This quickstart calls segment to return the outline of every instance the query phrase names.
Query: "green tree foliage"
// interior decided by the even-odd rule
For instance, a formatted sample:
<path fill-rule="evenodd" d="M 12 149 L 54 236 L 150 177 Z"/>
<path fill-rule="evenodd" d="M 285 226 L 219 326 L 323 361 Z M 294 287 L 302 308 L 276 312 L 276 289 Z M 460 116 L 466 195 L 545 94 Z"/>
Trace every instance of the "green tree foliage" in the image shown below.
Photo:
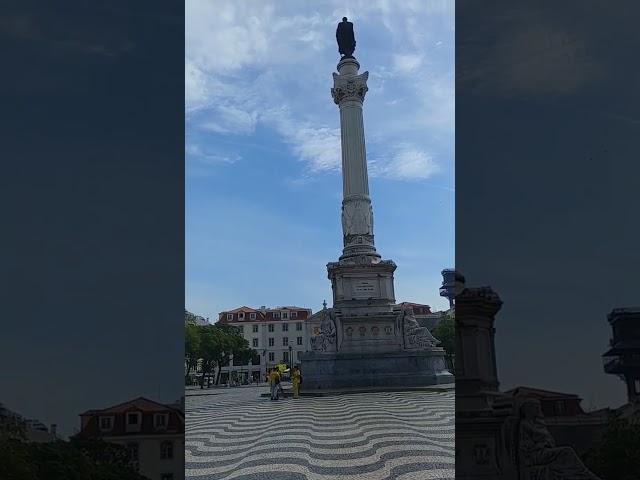
<path fill-rule="evenodd" d="M 0 478 L 16 480 L 146 480 L 146 478 L 136 473 L 125 461 L 108 461 L 109 457 L 102 455 L 102 461 L 98 461 L 73 443 L 61 441 L 49 443 L 31 443 L 12 438 L 2 438 L 0 442 Z M 117 445 L 105 444 L 103 445 L 94 445 L 93 449 L 102 449 L 112 451 L 125 448 Z"/>
<path fill-rule="evenodd" d="M 440 346 L 444 349 L 448 357 L 451 359 L 455 356 L 455 322 L 452 314 L 447 313 L 443 315 L 443 317 L 437 325 L 433 328 L 432 334 L 441 342 Z"/>
<path fill-rule="evenodd" d="M 589 469 L 601 478 L 608 480 L 634 480 L 640 478 L 640 425 L 624 420 L 612 420 L 598 445 L 585 456 L 585 462 Z"/>
<path fill-rule="evenodd" d="M 214 372 L 217 367 L 221 367 L 229 364 L 231 356 L 246 363 L 257 353 L 250 348 L 247 341 L 242 335 L 239 329 L 226 325 L 216 324 L 196 327 L 199 336 L 197 351 L 197 358 L 201 359 L 202 373 L 200 384 L 201 388 L 204 388 L 205 382 Z M 219 381 L 220 371 L 218 368 L 218 375 L 216 379 L 216 385 Z"/>
<path fill-rule="evenodd" d="M 199 327 L 191 323 L 187 323 L 185 326 L 185 358 L 186 368 L 185 379 L 188 379 L 191 372 L 191 370 L 196 370 L 199 357 L 200 343 L 200 336 Z"/>

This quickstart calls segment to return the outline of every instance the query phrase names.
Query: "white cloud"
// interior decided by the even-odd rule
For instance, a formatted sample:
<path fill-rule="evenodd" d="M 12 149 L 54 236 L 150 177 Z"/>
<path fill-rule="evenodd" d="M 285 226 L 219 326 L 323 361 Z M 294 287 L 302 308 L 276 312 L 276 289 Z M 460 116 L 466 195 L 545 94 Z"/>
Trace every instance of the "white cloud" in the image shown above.
<path fill-rule="evenodd" d="M 185 155 L 187 159 L 187 165 L 197 167 L 213 166 L 223 163 L 234 163 L 242 158 L 236 154 L 231 155 L 209 152 L 200 145 L 193 143 L 187 143 L 185 146 Z"/>
<path fill-rule="evenodd" d="M 370 172 L 372 176 L 397 179 L 402 180 L 417 180 L 429 178 L 439 171 L 439 167 L 435 162 L 432 157 L 425 152 L 414 146 L 405 144 L 398 146 L 390 161 L 386 162 L 374 161 L 370 163 Z"/>
<path fill-rule="evenodd" d="M 423 60 L 422 56 L 418 54 L 397 54 L 393 56 L 394 69 L 396 73 L 403 74 L 409 74 L 414 72 L 419 69 L 422 64 Z"/>
<path fill-rule="evenodd" d="M 254 132 L 257 121 L 257 111 L 249 112 L 235 106 L 224 105 L 217 107 L 215 112 L 217 119 L 207 120 L 199 125 L 201 129 L 212 132 L 220 133 L 248 134 Z"/>
<path fill-rule="evenodd" d="M 437 0 L 426 5 L 419 0 L 409 0 L 400 4 L 387 0 L 358 0 L 345 9 L 343 2 L 330 0 L 302 8 L 298 2 L 285 0 L 269 4 L 261 0 L 230 2 L 213 2 L 209 0 L 188 0 L 186 4 L 185 97 L 187 127 L 223 135 L 251 135 L 259 124 L 276 132 L 295 156 L 306 165 L 306 172 L 339 171 L 341 160 L 338 114 L 330 99 L 331 72 L 338 57 L 334 35 L 336 22 L 346 14 L 356 25 L 356 37 L 360 24 L 377 30 L 389 40 L 383 50 L 372 52 L 361 46 L 359 51 L 367 52 L 370 71 L 369 98 L 383 98 L 386 84 L 393 82 L 394 97 L 382 99 L 378 109 L 364 106 L 367 137 L 382 145 L 412 142 L 415 150 L 394 153 L 375 166 L 389 179 L 426 178 L 436 170 L 424 152 L 433 149 L 424 143 L 424 128 L 444 127 L 447 135 L 453 131 L 453 63 L 447 64 L 448 76 L 430 64 L 424 47 L 443 40 L 443 32 L 436 33 L 428 26 L 453 23 L 451 1 Z M 402 114 L 390 114 L 391 107 L 397 112 L 402 104 Z M 394 53 L 407 51 L 407 45 L 412 53 Z"/>
<path fill-rule="evenodd" d="M 282 135 L 286 143 L 290 145 L 295 155 L 301 160 L 307 163 L 310 171 L 314 172 L 339 170 L 341 166 L 340 131 L 338 128 L 330 128 L 325 126 L 315 127 L 308 123 L 300 123 L 294 120 L 286 109 L 280 109 L 266 113 L 265 117 L 274 125 L 276 130 Z"/>

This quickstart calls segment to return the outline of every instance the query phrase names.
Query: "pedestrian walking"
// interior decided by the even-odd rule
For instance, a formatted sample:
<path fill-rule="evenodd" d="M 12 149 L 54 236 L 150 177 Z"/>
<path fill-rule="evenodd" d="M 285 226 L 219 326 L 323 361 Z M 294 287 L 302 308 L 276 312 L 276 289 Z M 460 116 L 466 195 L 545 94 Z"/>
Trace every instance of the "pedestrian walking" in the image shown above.
<path fill-rule="evenodd" d="M 273 369 L 269 375 L 271 391 L 271 400 L 278 400 L 280 388 L 280 376 L 277 370 Z"/>
<path fill-rule="evenodd" d="M 302 380 L 302 376 L 298 366 L 295 366 L 292 375 L 292 381 L 293 397 L 295 398 L 299 398 L 300 384 L 301 386 Z"/>

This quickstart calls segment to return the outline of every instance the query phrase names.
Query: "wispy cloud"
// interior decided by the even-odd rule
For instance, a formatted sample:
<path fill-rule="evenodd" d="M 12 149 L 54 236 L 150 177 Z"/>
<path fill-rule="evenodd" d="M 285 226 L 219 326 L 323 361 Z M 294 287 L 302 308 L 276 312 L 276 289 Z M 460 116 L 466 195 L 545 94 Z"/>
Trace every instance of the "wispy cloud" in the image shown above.
<path fill-rule="evenodd" d="M 340 170 L 341 159 L 337 109 L 332 105 L 328 94 L 331 82 L 330 71 L 337 57 L 334 35 L 336 20 L 347 14 L 358 25 L 378 26 L 391 40 L 389 60 L 382 64 L 376 53 L 371 60 L 370 92 L 372 106 L 365 114 L 367 125 L 380 136 L 379 146 L 410 142 L 416 145 L 414 149 L 390 152 L 388 147 L 383 148 L 386 162 L 379 161 L 375 168 L 386 178 L 400 180 L 427 178 L 438 171 L 431 156 L 423 152 L 438 150 L 425 143 L 422 129 L 447 127 L 450 133 L 453 129 L 453 75 L 437 69 L 425 57 L 425 42 L 435 46 L 436 40 L 424 26 L 426 22 L 452 22 L 451 2 L 435 2 L 426 7 L 423 2 L 411 0 L 398 5 L 386 0 L 376 0 L 372 2 L 355 1 L 352 12 L 336 0 L 321 1 L 316 8 L 303 13 L 296 2 L 280 2 L 272 4 L 256 1 L 212 3 L 206 0 L 190 0 L 186 5 L 185 99 L 188 127 L 218 135 L 252 135 L 259 126 L 271 129 L 303 164 L 306 172 L 332 172 Z M 383 98 L 388 82 L 394 82 L 393 99 Z M 408 39 L 411 49 L 408 53 L 399 53 L 398 45 L 406 45 Z M 397 113 L 385 112 L 384 108 L 395 108 Z M 326 99 L 319 94 L 326 88 Z"/>
<path fill-rule="evenodd" d="M 422 64 L 423 60 L 422 55 L 418 54 L 397 54 L 393 56 L 393 63 L 395 72 L 401 74 L 409 74 L 417 71 Z"/>
<path fill-rule="evenodd" d="M 283 138 L 285 143 L 289 144 L 293 152 L 299 159 L 307 164 L 309 170 L 314 172 L 339 170 L 341 165 L 340 130 L 336 128 L 330 128 L 326 126 L 314 126 L 309 123 L 298 123 L 286 108 L 276 109 L 265 113 L 264 118 L 272 124 L 275 129 Z"/>
<path fill-rule="evenodd" d="M 198 144 L 189 141 L 185 146 L 186 172 L 188 176 L 195 177 L 206 177 L 212 174 L 215 168 L 224 164 L 232 164 L 242 159 L 238 154 L 224 154 L 210 151 Z"/>
<path fill-rule="evenodd" d="M 398 146 L 392 155 L 391 160 L 386 162 L 378 160 L 371 162 L 370 172 L 372 176 L 402 180 L 421 180 L 429 178 L 439 171 L 439 167 L 427 153 L 412 145 L 404 144 Z"/>

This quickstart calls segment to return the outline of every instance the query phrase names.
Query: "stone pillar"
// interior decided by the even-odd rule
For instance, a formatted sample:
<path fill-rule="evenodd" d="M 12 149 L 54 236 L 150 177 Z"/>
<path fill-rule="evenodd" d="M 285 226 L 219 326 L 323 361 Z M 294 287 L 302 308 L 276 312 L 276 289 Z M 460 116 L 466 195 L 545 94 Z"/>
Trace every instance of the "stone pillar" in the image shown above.
<path fill-rule="evenodd" d="M 485 394 L 489 392 L 497 392 L 499 383 L 497 373 L 494 342 L 495 330 L 494 326 L 495 316 L 502 306 L 502 302 L 497 294 L 488 286 L 478 288 L 465 288 L 456 298 L 455 316 L 456 320 L 456 392 L 460 397 L 471 396 L 482 396 L 481 392 Z"/>
<path fill-rule="evenodd" d="M 360 65 L 355 58 L 345 58 L 337 65 L 338 73 L 333 73 L 334 85 L 331 91 L 335 103 L 339 106 L 340 113 L 342 162 L 343 190 L 342 215 L 343 241 L 343 254 L 340 258 L 341 261 L 359 257 L 361 263 L 379 263 L 380 255 L 376 253 L 373 231 L 373 215 L 369 193 L 363 118 L 363 103 L 367 88 L 368 71 L 358 75 Z"/>
<path fill-rule="evenodd" d="M 455 296 L 456 345 L 456 477 L 465 480 L 489 479 L 503 480 L 519 478 L 517 468 L 517 416 L 514 411 L 513 398 L 499 392 L 494 343 L 494 321 L 502 303 L 498 295 L 489 287 L 467 288 Z"/>

